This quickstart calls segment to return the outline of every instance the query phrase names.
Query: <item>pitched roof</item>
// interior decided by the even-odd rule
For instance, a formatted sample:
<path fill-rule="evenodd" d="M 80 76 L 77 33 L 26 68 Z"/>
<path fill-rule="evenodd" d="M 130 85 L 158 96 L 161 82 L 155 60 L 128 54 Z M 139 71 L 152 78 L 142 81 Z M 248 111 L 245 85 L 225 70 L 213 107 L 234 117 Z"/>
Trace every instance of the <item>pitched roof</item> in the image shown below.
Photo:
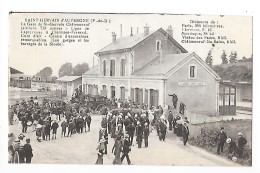
<path fill-rule="evenodd" d="M 163 57 L 161 63 L 159 57 L 157 57 L 152 60 L 140 69 L 133 74 L 133 76 L 160 76 L 164 78 L 168 78 L 170 75 L 176 71 L 192 57 L 195 57 L 198 62 L 215 78 L 218 80 L 220 80 L 220 78 L 217 73 L 208 66 L 197 54 L 193 52 L 193 53 L 172 54 L 168 54 Z"/>
<path fill-rule="evenodd" d="M 92 75 L 90 76 L 95 75 L 93 76 L 99 75 L 99 65 L 97 65 L 93 67 L 88 70 L 88 71 L 83 74 L 84 75 Z"/>
<path fill-rule="evenodd" d="M 168 72 L 174 67 L 181 62 L 192 53 L 183 53 L 181 54 L 169 54 L 165 56 L 162 58 L 162 62 L 160 62 L 160 60 L 159 56 L 155 58 L 140 69 L 133 74 L 134 75 L 164 75 Z"/>
<path fill-rule="evenodd" d="M 11 67 L 9 67 L 10 69 L 10 73 L 13 74 L 22 74 L 24 73 L 20 71 Z"/>
<path fill-rule="evenodd" d="M 57 81 L 68 82 L 74 81 L 75 80 L 81 78 L 81 76 L 65 76 L 58 78 Z"/>
<path fill-rule="evenodd" d="M 163 32 L 163 34 L 167 35 L 167 34 L 168 33 L 161 28 L 155 31 L 150 31 L 150 33 L 146 36 L 144 36 L 144 33 L 142 33 L 136 34 L 132 36 L 128 36 L 119 38 L 115 41 L 111 43 L 95 53 L 96 54 L 97 54 L 122 50 L 129 49 L 131 49 L 143 41 L 147 38 L 152 35 L 156 32 L 159 31 Z M 181 48 L 183 52 L 187 52 L 179 43 L 170 36 L 168 35 L 170 39 Z"/>

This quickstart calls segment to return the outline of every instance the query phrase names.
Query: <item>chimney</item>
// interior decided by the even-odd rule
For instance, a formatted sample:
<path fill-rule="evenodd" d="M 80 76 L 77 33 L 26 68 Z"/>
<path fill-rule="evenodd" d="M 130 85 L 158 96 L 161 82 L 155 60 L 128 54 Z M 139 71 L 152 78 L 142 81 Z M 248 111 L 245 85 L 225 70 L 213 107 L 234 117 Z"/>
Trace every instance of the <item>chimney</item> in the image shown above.
<path fill-rule="evenodd" d="M 149 34 L 149 27 L 146 22 L 146 26 L 144 28 L 144 36 L 150 35 Z"/>
<path fill-rule="evenodd" d="M 112 42 L 115 42 L 116 40 L 116 36 L 115 32 L 112 32 Z"/>
<path fill-rule="evenodd" d="M 133 36 L 133 28 L 131 26 L 131 31 L 130 36 Z"/>
<path fill-rule="evenodd" d="M 120 37 L 122 37 L 122 24 L 120 24 Z"/>
<path fill-rule="evenodd" d="M 171 25 L 169 26 L 168 27 L 166 31 L 172 38 L 173 36 L 173 30 Z"/>

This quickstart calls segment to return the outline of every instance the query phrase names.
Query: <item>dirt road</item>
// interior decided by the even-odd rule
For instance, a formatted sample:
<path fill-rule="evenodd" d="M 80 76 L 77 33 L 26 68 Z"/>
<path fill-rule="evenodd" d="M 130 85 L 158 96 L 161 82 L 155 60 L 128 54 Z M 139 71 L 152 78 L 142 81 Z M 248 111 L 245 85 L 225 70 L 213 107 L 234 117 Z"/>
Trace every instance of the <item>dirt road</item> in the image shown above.
<path fill-rule="evenodd" d="M 183 147 L 182 141 L 170 131 L 167 135 L 165 142 L 161 142 L 156 135 L 155 130 L 150 134 L 149 141 L 149 147 L 138 149 L 136 144 L 132 146 L 132 150 L 129 155 L 131 160 L 134 165 L 159 165 L 192 166 L 239 166 L 239 165 L 231 161 L 207 152 L 199 148 L 189 145 Z M 60 164 L 94 164 L 97 157 L 96 150 L 98 139 L 98 132 L 102 116 L 94 115 L 92 117 L 91 131 L 86 133 L 79 134 L 75 134 L 71 137 L 60 138 L 60 132 L 61 128 L 58 129 L 58 135 L 56 140 L 37 142 L 35 134 L 30 127 L 25 135 L 31 138 L 31 144 L 33 148 L 34 156 L 31 163 Z M 104 164 L 111 165 L 113 160 L 114 156 L 111 152 L 114 141 L 109 136 L 108 154 L 104 156 Z M 19 124 L 10 126 L 10 132 L 14 132 L 17 136 L 21 132 L 21 128 Z M 126 160 L 124 160 L 123 164 L 127 164 Z"/>

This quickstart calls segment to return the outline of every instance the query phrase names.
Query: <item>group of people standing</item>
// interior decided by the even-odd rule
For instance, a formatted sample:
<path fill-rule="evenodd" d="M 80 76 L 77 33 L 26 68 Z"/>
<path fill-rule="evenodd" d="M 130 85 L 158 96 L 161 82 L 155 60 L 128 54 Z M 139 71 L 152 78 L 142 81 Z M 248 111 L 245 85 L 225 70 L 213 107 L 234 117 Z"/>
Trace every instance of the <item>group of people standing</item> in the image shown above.
<path fill-rule="evenodd" d="M 238 132 L 237 136 L 238 136 L 237 142 L 236 144 L 235 140 L 230 137 L 227 137 L 227 135 L 225 131 L 224 132 L 224 127 L 221 127 L 221 128 L 217 136 L 217 153 L 218 155 L 222 153 L 223 153 L 225 143 L 227 143 L 228 157 L 229 159 L 236 158 L 241 158 L 243 157 L 244 147 L 247 143 L 247 141 L 246 139 L 241 132 Z"/>

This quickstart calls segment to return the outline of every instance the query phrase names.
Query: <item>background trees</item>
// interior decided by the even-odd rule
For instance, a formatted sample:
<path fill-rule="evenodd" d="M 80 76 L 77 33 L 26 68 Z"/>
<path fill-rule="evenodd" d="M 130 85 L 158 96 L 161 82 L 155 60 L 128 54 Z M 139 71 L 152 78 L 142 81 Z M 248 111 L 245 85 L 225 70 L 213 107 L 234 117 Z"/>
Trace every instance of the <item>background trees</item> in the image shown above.
<path fill-rule="evenodd" d="M 83 74 L 87 71 L 89 70 L 89 66 L 88 63 L 77 64 L 77 65 L 73 67 L 72 64 L 73 63 L 66 63 L 62 65 L 59 70 L 59 77 L 68 76 L 73 76 L 71 75 L 80 76 Z"/>

